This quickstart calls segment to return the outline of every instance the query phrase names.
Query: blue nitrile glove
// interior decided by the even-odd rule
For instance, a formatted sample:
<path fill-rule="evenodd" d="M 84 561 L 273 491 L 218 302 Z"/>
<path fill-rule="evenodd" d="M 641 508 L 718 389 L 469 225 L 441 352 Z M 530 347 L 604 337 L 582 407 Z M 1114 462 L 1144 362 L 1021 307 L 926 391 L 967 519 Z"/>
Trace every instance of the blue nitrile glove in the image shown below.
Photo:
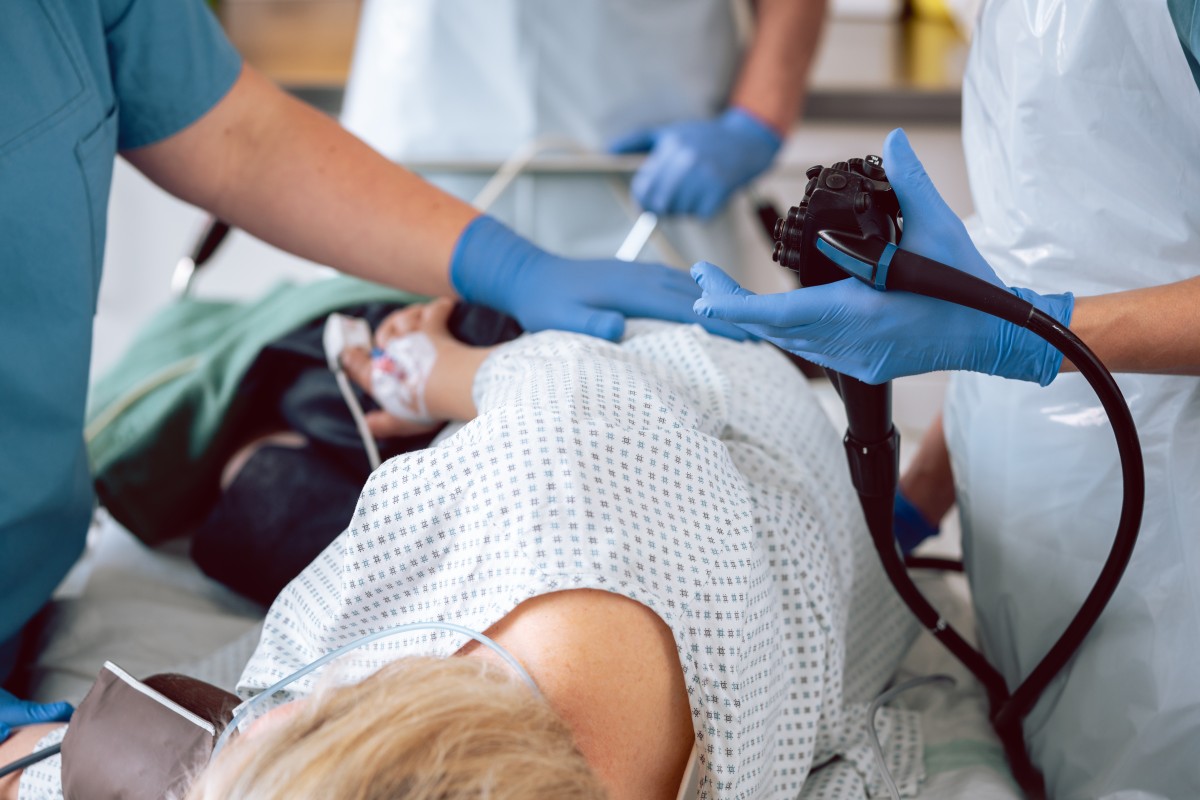
<path fill-rule="evenodd" d="M 64 722 L 69 720 L 74 710 L 70 704 L 64 702 L 47 704 L 41 704 L 20 700 L 7 691 L 0 689 L 0 742 L 5 741 L 14 728 L 35 724 L 53 722 Z"/>
<path fill-rule="evenodd" d="M 1063 356 L 1035 334 L 992 316 L 954 304 L 900 291 L 879 292 L 855 278 L 774 295 L 756 295 L 743 289 L 716 266 L 701 262 L 691 272 L 705 292 L 695 309 L 702 315 L 723 319 L 818 364 L 875 385 L 903 376 L 942 370 L 967 370 L 1047 384 L 1057 375 Z M 1005 286 L 976 249 L 965 228 L 936 191 L 902 130 L 896 129 L 884 143 L 884 165 L 902 210 L 905 225 L 900 247 L 970 273 L 997 286 Z M 1070 293 L 1044 296 L 1027 289 L 1008 288 L 1012 292 L 1066 325 L 1070 322 L 1074 299 Z"/>
<path fill-rule="evenodd" d="M 623 335 L 626 317 L 645 317 L 702 325 L 712 332 L 741 341 L 750 337 L 732 324 L 697 316 L 692 309 L 701 292 L 687 273 L 661 265 L 612 259 L 576 260 L 551 255 L 525 240 L 494 219 L 482 215 L 467 225 L 453 252 L 450 275 L 455 290 L 467 301 L 485 305 L 513 316 L 526 331 L 557 329 L 583 333 L 614 341 Z"/>
<path fill-rule="evenodd" d="M 722 209 L 732 193 L 770 168 L 782 144 L 782 138 L 776 131 L 744 110 L 735 107 L 710 120 L 680 122 L 632 133 L 610 144 L 610 151 L 618 154 L 650 151 L 649 156 L 633 178 L 631 189 L 634 197 L 643 209 L 662 215 L 686 214 L 708 219 Z"/>
<path fill-rule="evenodd" d="M 940 529 L 938 525 L 929 523 L 918 509 L 914 506 L 902 492 L 898 490 L 896 494 L 894 506 L 894 536 L 902 551 L 906 555 L 910 553 L 923 541 L 938 534 Z"/>

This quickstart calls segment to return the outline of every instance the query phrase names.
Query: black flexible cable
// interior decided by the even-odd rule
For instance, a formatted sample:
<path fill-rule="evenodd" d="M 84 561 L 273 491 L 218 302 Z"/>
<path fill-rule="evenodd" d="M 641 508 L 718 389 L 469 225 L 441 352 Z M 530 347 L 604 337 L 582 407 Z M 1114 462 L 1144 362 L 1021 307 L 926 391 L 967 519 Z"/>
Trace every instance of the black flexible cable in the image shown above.
<path fill-rule="evenodd" d="M 1028 328 L 1064 354 L 1075 366 L 1095 390 L 1108 416 L 1116 440 L 1123 473 L 1123 502 L 1114 545 L 1093 588 L 1061 637 L 1017 689 L 997 720 L 1009 713 L 1021 719 L 1028 714 L 1045 688 L 1075 652 L 1096 622 L 1115 590 L 1131 558 L 1140 527 L 1144 504 L 1144 465 L 1135 423 L 1118 385 L 1099 359 L 1072 332 L 1050 316 L 1034 308 Z"/>
<path fill-rule="evenodd" d="M 955 572 L 964 573 L 964 567 L 963 562 L 958 560 L 934 557 L 910 556 L 905 557 L 904 564 L 909 569 L 923 569 Z"/>
<path fill-rule="evenodd" d="M 979 680 L 987 695 L 992 723 L 1000 739 L 1014 779 L 1027 800 L 1045 800 L 1044 779 L 1029 758 L 1020 723 L 1021 717 L 1016 717 L 1016 726 L 1008 722 L 998 723 L 997 714 L 1009 704 L 1011 696 L 1004 678 L 981 653 L 963 638 L 926 599 L 909 574 L 893 534 L 894 501 L 891 496 L 865 495 L 860 492 L 860 499 L 871 535 L 881 563 L 895 590 L 924 627 Z M 855 449 L 847 448 L 852 454 Z"/>
<path fill-rule="evenodd" d="M 943 630 L 930 629 L 982 682 L 991 700 L 993 724 L 999 734 L 1018 782 L 1030 797 L 1041 797 L 1045 793 L 1041 775 L 1029 759 L 1022 737 L 1022 722 L 1048 685 L 1076 652 L 1111 598 L 1131 558 L 1138 535 L 1144 503 L 1144 466 L 1135 424 L 1118 385 L 1094 353 L 1067 328 L 1012 293 L 959 270 L 906 251 L 896 251 L 891 262 L 886 288 L 911 292 L 969 307 L 1029 329 L 1069 359 L 1094 389 L 1107 414 L 1116 439 L 1123 475 L 1123 503 L 1113 547 L 1091 591 L 1061 636 L 1010 696 L 997 671 L 981 655 L 939 618 L 906 573 L 893 540 L 887 547 L 880 534 L 874 537 L 886 570 L 901 596 L 927 628 L 931 619 Z M 882 526 L 882 507 L 874 524 Z"/>
<path fill-rule="evenodd" d="M 1005 289 L 948 266 L 903 250 L 894 252 L 886 279 L 887 289 L 907 291 L 972 308 L 1030 330 L 1071 360 L 1099 397 L 1112 425 L 1122 466 L 1124 489 L 1123 504 L 1113 547 L 1091 591 L 1058 640 L 1011 694 L 1002 675 L 943 619 L 913 583 L 894 539 L 891 493 L 875 490 L 864 492 L 859 477 L 866 469 L 853 461 L 866 459 L 878 443 L 853 441 L 848 434 L 848 449 L 867 522 L 883 567 L 896 590 L 924 626 L 979 679 L 988 695 L 992 722 L 1002 742 L 1016 781 L 1029 798 L 1045 797 L 1044 779 L 1029 757 L 1023 738 L 1022 723 L 1045 689 L 1075 653 L 1109 602 L 1130 560 L 1139 530 L 1144 500 L 1144 467 L 1135 425 L 1118 385 L 1097 357 L 1068 329 L 1024 300 Z"/>
<path fill-rule="evenodd" d="M 894 503 L 886 498 L 864 505 L 868 526 L 885 572 L 899 595 L 925 628 L 962 663 L 967 667 L 983 686 L 993 708 L 997 708 L 1009 698 L 1008 687 L 1002 675 L 988 662 L 986 658 L 960 635 L 928 601 L 909 576 L 893 534 Z"/>
<path fill-rule="evenodd" d="M 1033 332 L 1069 359 L 1093 388 L 1105 410 L 1116 439 L 1123 475 L 1123 503 L 1113 547 L 1090 593 L 1061 637 L 1013 693 L 1011 701 L 996 714 L 999 724 L 1013 716 L 1021 719 L 1031 710 L 1043 690 L 1074 653 L 1097 620 L 1117 586 L 1132 555 L 1138 534 L 1144 505 L 1144 465 L 1135 423 L 1118 385 L 1103 364 L 1082 341 L 1058 321 L 1004 289 L 949 266 L 906 251 L 894 253 L 887 288 L 908 291 L 966 306 L 1005 319 Z"/>
<path fill-rule="evenodd" d="M 24 769 L 57 754 L 61 751 L 61 742 L 42 749 L 22 758 L 0 767 L 0 778 Z"/>

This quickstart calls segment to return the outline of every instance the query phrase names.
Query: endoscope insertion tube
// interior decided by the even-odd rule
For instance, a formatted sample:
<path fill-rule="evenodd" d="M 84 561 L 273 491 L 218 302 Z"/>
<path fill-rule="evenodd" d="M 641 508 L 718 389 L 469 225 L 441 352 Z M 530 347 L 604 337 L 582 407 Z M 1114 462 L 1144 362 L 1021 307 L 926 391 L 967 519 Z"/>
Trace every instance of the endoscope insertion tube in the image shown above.
<path fill-rule="evenodd" d="M 1124 497 L 1114 544 L 1095 584 L 1059 639 L 1012 693 L 999 672 L 955 631 L 926 600 L 908 575 L 893 535 L 891 501 L 864 505 L 873 539 L 888 577 L 922 624 L 975 674 L 990 696 L 992 722 L 1002 740 L 1019 784 L 1032 797 L 1044 797 L 1044 786 L 1023 745 L 1022 722 L 1046 688 L 1080 646 L 1112 596 L 1132 556 L 1139 530 L 1144 502 L 1144 466 L 1135 423 L 1118 385 L 1099 359 L 1077 336 L 1053 318 L 1009 291 L 947 265 L 898 248 L 895 244 L 872 237 L 859 237 L 824 229 L 817 234 L 817 249 L 852 276 L 881 291 L 902 290 L 972 308 L 1030 330 L 1068 358 L 1094 389 L 1112 425 L 1122 466 Z"/>

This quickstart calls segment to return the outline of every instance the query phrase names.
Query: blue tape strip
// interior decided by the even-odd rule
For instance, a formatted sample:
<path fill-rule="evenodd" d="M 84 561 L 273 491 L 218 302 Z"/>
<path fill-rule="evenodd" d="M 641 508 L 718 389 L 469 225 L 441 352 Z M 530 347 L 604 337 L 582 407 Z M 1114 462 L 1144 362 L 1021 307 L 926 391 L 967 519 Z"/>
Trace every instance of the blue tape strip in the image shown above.
<path fill-rule="evenodd" d="M 895 244 L 888 243 L 885 247 L 883 252 L 878 262 L 874 278 L 874 288 L 880 291 L 886 291 L 887 288 L 886 283 L 891 262 L 894 255 L 898 248 Z"/>
<path fill-rule="evenodd" d="M 868 283 L 872 283 L 872 275 L 874 268 L 872 264 L 857 259 L 839 250 L 818 237 L 815 248 L 849 274 Z"/>

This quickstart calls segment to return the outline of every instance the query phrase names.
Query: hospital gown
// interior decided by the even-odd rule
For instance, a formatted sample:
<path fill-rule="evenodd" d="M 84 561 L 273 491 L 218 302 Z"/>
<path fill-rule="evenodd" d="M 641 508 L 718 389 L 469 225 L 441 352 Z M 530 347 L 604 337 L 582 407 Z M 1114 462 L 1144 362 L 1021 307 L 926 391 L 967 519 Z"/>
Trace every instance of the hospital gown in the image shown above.
<path fill-rule="evenodd" d="M 282 592 L 268 613 L 261 642 L 242 676 L 238 691 L 247 697 L 358 636 L 407 622 L 444 620 L 484 632 L 526 599 L 555 591 L 584 588 L 613 591 L 646 605 L 672 629 L 692 706 L 700 768 L 700 797 L 718 798 L 858 798 L 883 790 L 867 744 L 866 709 L 894 672 L 916 629 L 879 568 L 848 474 L 842 444 L 804 379 L 782 355 L 765 345 L 733 342 L 708 335 L 698 327 L 638 321 L 620 345 L 568 333 L 544 331 L 501 346 L 482 366 L 473 385 L 478 417 L 432 448 L 392 458 L 370 476 L 348 529 Z M 417 633 L 380 640 L 337 661 L 336 680 L 356 680 L 402 655 L 452 655 L 465 641 L 458 634 Z M 906 793 L 914 793 L 923 767 L 920 733 L 912 712 L 884 710 L 877 721 L 891 770 Z M 274 704 L 306 695 L 320 679 L 321 671 L 276 697 Z"/>
<path fill-rule="evenodd" d="M 477 418 L 438 446 L 387 461 L 368 481 L 349 529 L 280 595 L 268 614 L 262 641 L 243 676 L 239 691 L 251 694 L 357 636 L 405 622 L 442 619 L 483 632 L 530 597 L 567 589 L 607 589 L 643 603 L 663 619 L 674 634 L 693 709 L 705 797 L 796 797 L 810 770 L 841 754 L 844 796 L 862 797 L 862 781 L 877 780 L 866 746 L 865 707 L 890 678 L 915 629 L 879 568 L 848 476 L 841 442 L 803 378 L 783 356 L 764 345 L 736 343 L 710 336 L 697 327 L 639 321 L 621 345 L 559 331 L 530 335 L 502 347 L 485 361 L 474 382 Z M 460 636 L 421 633 L 379 642 L 345 658 L 344 678 L 360 678 L 398 655 L 450 655 L 464 643 Z M 920 740 L 914 717 L 896 712 L 884 720 L 898 776 L 912 782 L 920 768 Z M 295 693 L 311 691 L 309 679 Z"/>

